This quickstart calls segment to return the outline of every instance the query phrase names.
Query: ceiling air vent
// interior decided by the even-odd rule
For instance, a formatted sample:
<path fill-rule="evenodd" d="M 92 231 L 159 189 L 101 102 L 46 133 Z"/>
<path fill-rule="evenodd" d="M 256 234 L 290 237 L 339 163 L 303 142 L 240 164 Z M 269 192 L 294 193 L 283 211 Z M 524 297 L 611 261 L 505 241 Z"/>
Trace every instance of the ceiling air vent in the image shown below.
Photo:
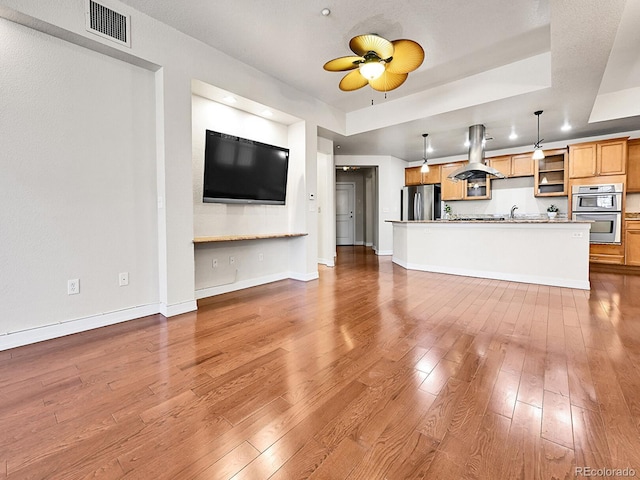
<path fill-rule="evenodd" d="M 119 13 L 92 0 L 86 0 L 86 29 L 93 33 L 121 44 L 130 47 L 130 16 Z"/>

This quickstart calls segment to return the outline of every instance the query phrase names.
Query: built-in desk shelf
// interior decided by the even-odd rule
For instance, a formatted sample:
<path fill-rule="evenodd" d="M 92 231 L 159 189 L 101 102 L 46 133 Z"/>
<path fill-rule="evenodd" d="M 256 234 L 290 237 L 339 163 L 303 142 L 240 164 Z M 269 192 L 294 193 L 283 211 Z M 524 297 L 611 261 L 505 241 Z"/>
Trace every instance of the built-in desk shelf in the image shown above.
<path fill-rule="evenodd" d="M 274 239 L 277 238 L 289 238 L 309 235 L 306 233 L 275 233 L 273 234 L 256 234 L 234 235 L 218 236 L 196 237 L 194 238 L 193 243 L 197 244 L 202 243 L 227 242 L 249 240 Z"/>

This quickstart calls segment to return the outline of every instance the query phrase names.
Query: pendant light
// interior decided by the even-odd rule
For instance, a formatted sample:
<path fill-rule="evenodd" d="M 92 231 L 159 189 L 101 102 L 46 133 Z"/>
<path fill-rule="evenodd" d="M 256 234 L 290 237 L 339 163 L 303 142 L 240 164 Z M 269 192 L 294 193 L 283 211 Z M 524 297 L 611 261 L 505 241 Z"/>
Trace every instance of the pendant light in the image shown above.
<path fill-rule="evenodd" d="M 533 160 L 540 160 L 545 158 L 545 154 L 540 145 L 543 140 L 544 139 L 540 139 L 540 116 L 544 111 L 540 110 L 533 113 L 537 116 L 537 131 L 538 129 L 537 141 L 534 145 L 534 151 L 532 156 Z"/>
<path fill-rule="evenodd" d="M 428 161 L 427 156 L 427 146 L 426 141 L 428 135 L 427 133 L 423 133 L 422 135 L 424 140 L 424 149 L 423 164 L 421 168 L 421 172 L 424 173 L 428 173 L 429 171 Z"/>

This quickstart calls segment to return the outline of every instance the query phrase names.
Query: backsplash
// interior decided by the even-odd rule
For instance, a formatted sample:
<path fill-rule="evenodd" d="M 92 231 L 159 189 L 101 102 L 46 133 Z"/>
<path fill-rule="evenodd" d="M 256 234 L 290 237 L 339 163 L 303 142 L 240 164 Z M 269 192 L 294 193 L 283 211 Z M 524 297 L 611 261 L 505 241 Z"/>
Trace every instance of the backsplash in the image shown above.
<path fill-rule="evenodd" d="M 534 197 L 534 181 L 533 177 L 518 178 L 500 179 L 492 180 L 492 200 L 456 201 L 450 201 L 444 202 L 451 205 L 452 213 L 465 215 L 472 214 L 509 214 L 513 205 L 519 206 L 515 213 L 519 215 L 545 214 L 548 206 L 552 204 L 557 206 L 561 214 L 567 214 L 568 202 L 567 197 Z"/>
<path fill-rule="evenodd" d="M 640 212 L 640 193 L 630 193 L 626 195 L 626 201 L 625 212 Z"/>

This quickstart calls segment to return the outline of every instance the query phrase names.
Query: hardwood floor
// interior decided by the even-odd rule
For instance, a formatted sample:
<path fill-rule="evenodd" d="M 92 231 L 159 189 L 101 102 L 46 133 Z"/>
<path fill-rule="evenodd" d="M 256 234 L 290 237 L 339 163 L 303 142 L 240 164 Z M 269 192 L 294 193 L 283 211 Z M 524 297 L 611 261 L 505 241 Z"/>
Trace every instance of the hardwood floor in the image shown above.
<path fill-rule="evenodd" d="M 168 319 L 155 316 L 3 352 L 0 360 L 0 479 L 303 479 L 581 479 L 575 469 L 633 468 L 640 477 L 640 277 L 593 272 L 591 292 L 405 270 L 361 247 L 340 247 L 336 268 L 321 268 L 319 282 L 283 281 L 205 300 L 198 312 Z M 615 471 L 594 478 L 618 478 Z"/>

